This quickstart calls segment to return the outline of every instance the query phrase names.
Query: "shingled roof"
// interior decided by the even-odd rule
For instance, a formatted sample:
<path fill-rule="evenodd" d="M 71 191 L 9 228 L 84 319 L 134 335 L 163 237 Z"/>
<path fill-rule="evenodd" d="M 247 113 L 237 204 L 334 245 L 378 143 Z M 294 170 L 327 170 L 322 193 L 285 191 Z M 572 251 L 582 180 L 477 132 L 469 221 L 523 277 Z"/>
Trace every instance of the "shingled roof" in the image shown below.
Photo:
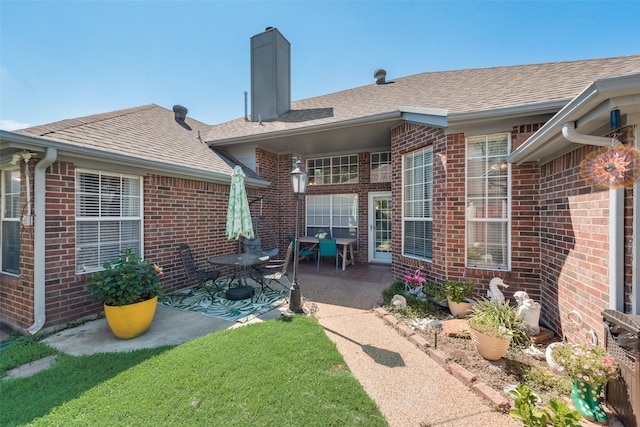
<path fill-rule="evenodd" d="M 188 117 L 182 122 L 175 119 L 174 112 L 155 104 L 150 104 L 142 106 L 46 124 L 16 131 L 16 133 L 64 143 L 73 146 L 111 153 L 163 164 L 199 170 L 225 176 L 230 176 L 236 161 L 213 149 L 198 139 L 201 133 L 204 134 L 211 126 Z M 260 179 L 255 173 L 247 170 L 248 177 Z"/>
<path fill-rule="evenodd" d="M 373 117 L 398 110 L 402 107 L 433 108 L 448 110 L 448 116 L 555 102 L 568 102 L 590 83 L 597 79 L 640 73 L 640 55 L 619 57 L 537 64 L 423 73 L 396 79 L 382 85 L 374 84 L 293 102 L 290 111 L 274 120 L 264 122 L 259 126 L 254 122 L 248 122 L 241 118 L 214 126 L 203 137 L 209 142 L 247 137 L 344 122 L 358 118 Z"/>

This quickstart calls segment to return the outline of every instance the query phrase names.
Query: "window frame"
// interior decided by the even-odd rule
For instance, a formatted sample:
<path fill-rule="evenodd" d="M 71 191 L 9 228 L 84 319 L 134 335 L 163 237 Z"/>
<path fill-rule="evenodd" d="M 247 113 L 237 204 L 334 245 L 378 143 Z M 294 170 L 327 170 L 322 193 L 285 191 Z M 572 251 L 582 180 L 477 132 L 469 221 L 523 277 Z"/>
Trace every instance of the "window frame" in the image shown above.
<path fill-rule="evenodd" d="M 402 256 L 422 260 L 426 262 L 433 262 L 433 163 L 433 147 L 430 145 L 402 155 L 402 250 Z M 421 167 L 416 167 L 411 169 L 413 172 L 410 176 L 407 163 L 409 159 L 427 155 L 427 152 L 429 157 L 429 164 L 423 162 Z M 409 223 L 414 224 L 423 223 L 424 231 L 424 238 L 420 239 L 417 233 L 414 232 L 414 236 L 407 236 Z M 414 240 L 424 240 L 424 252 L 419 254 L 417 250 L 410 252 L 408 248 L 408 241 L 410 237 Z M 408 212 L 409 205 L 414 206 L 418 206 L 422 203 L 422 209 L 420 209 L 421 216 L 415 216 L 416 209 L 412 209 L 412 212 Z M 408 182 L 409 177 L 417 177 L 417 172 L 422 171 L 423 180 L 422 183 L 413 180 Z M 415 193 L 424 195 L 421 199 L 416 198 L 408 199 L 407 195 Z M 430 176 L 424 176 L 424 168 L 430 169 Z M 420 185 L 424 185 L 422 189 L 419 188 Z M 418 245 L 412 245 L 415 249 Z"/>
<path fill-rule="evenodd" d="M 102 270 L 103 262 L 115 260 L 120 252 L 127 248 L 131 248 L 133 252 L 144 258 L 144 195 L 143 176 L 86 169 L 77 169 L 75 176 L 75 214 L 76 230 L 75 234 L 76 274 L 83 274 Z M 82 191 L 82 175 L 92 175 L 97 177 L 99 188 L 98 192 Z M 118 229 L 117 240 L 100 240 L 101 226 L 107 224 L 116 225 Z M 83 244 L 81 240 L 88 240 L 79 235 L 86 232 L 82 225 L 96 224 L 97 236 L 94 244 Z M 92 249 L 97 252 L 96 264 L 91 265 L 81 264 L 82 260 L 80 254 L 83 249 Z M 121 186 L 119 192 L 102 191 L 103 178 L 112 180 L 116 177 L 120 182 Z M 125 182 L 135 186 L 136 193 L 123 191 L 121 185 Z M 83 195 L 88 200 L 97 196 L 97 206 L 92 206 L 88 204 L 82 205 Z M 81 212 L 87 210 L 98 209 L 98 215 L 86 215 Z M 132 239 L 123 239 L 123 236 L 127 231 L 137 233 Z M 104 211 L 113 210 L 117 205 L 120 215 L 114 215 Z M 137 210 L 137 214 L 131 212 L 127 215 L 123 215 L 123 209 Z M 124 242 L 128 242 L 132 240 L 137 243 L 136 248 Z M 114 202 L 108 198 L 119 197 L 119 201 Z M 117 253 L 112 247 L 118 245 Z M 110 251 L 107 246 L 112 246 Z M 124 231 L 122 225 L 126 226 Z M 105 254 L 101 255 L 102 250 Z"/>
<path fill-rule="evenodd" d="M 305 234 L 313 236 L 321 229 L 331 233 L 331 237 L 347 237 L 357 239 L 358 231 L 358 193 L 336 193 L 332 194 L 306 195 L 305 200 Z M 340 224 L 334 224 L 337 218 L 349 217 L 346 215 L 342 215 L 340 211 L 340 205 L 334 201 L 339 197 L 352 197 L 351 203 L 356 209 L 355 224 L 350 224 L 347 226 Z M 315 198 L 328 198 L 328 215 L 319 215 L 314 213 L 313 217 L 327 217 L 330 222 L 327 224 L 310 220 L 310 208 L 318 204 L 311 201 Z M 335 230 L 346 230 L 345 232 L 337 233 L 342 235 L 336 236 Z M 338 212 L 334 211 L 338 208 Z"/>
<path fill-rule="evenodd" d="M 19 180 L 22 180 L 21 168 L 2 169 L 0 177 L 0 271 L 4 274 L 15 276 L 19 276 L 20 272 L 21 238 L 20 232 L 21 226 L 21 209 L 20 205 L 21 199 L 21 184 L 18 184 L 18 190 L 17 195 L 13 192 L 7 193 L 6 189 L 6 179 L 12 179 L 13 174 L 17 174 Z M 5 262 L 5 251 L 11 254 L 10 247 L 18 248 L 17 252 L 18 256 L 16 265 L 7 266 Z M 7 236 L 5 232 L 5 225 L 12 225 L 17 228 L 17 242 L 10 242 L 8 238 L 12 235 Z M 7 197 L 8 193 L 12 195 L 12 207 L 7 207 Z M 11 271 L 6 269 L 12 267 Z M 13 206 L 14 202 L 17 206 Z M 7 215 L 9 212 L 11 216 Z"/>
<path fill-rule="evenodd" d="M 477 135 L 465 137 L 465 248 L 464 255 L 466 268 L 500 271 L 511 271 L 512 265 L 512 244 L 511 240 L 512 220 L 512 165 L 506 161 L 511 149 L 511 134 L 507 132 L 482 135 Z M 483 138 L 487 145 L 491 140 L 502 139 L 506 142 L 503 154 L 489 154 L 489 149 L 485 150 L 486 155 L 482 157 L 471 156 L 470 143 L 476 143 Z M 505 228 L 500 234 L 504 234 L 504 242 L 492 242 L 488 227 L 501 223 Z M 473 159 L 484 159 L 484 176 L 476 177 L 470 177 L 470 169 Z M 506 186 L 505 195 L 491 196 L 489 190 L 491 179 Z M 470 241 L 471 228 L 472 224 L 475 230 L 479 223 L 485 227 L 485 237 L 482 242 L 478 242 L 477 235 L 473 242 Z M 478 200 L 482 201 L 481 205 L 487 212 L 484 217 L 471 217 L 472 213 L 471 203 Z M 471 180 L 477 180 L 482 177 L 483 194 L 470 195 Z M 502 246 L 504 252 L 502 258 L 503 262 L 495 264 L 488 247 L 492 247 L 494 252 Z M 490 206 L 498 206 L 498 200 L 504 210 L 502 217 L 489 217 Z M 500 159 L 500 163 L 495 163 L 496 159 Z M 472 248 L 474 253 L 470 259 Z M 492 171 L 496 171 L 492 177 Z M 494 163 L 490 163 L 493 158 Z"/>
<path fill-rule="evenodd" d="M 306 169 L 308 173 L 310 185 L 330 185 L 353 184 L 359 182 L 359 166 L 357 154 L 345 154 L 343 155 L 329 156 L 325 157 L 311 158 L 306 160 Z M 350 170 L 345 172 L 340 169 L 346 167 Z M 328 176 L 330 182 L 326 182 Z M 346 179 L 341 178 L 346 175 Z M 355 171 L 351 170 L 355 167 Z M 341 162 L 346 161 L 346 163 Z"/>
<path fill-rule="evenodd" d="M 370 182 L 373 183 L 391 182 L 391 151 L 386 151 L 382 152 L 375 152 L 371 153 L 370 158 Z M 388 169 L 381 173 L 377 172 L 385 165 Z M 381 160 L 379 159 L 384 156 L 386 156 L 386 161 Z M 377 155 L 378 159 L 374 160 Z"/>

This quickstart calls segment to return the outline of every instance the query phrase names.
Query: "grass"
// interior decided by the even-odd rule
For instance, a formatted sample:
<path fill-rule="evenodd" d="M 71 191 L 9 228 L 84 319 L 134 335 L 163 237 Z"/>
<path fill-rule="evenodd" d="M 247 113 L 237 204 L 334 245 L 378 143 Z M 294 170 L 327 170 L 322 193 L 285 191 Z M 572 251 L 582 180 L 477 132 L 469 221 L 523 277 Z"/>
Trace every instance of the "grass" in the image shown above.
<path fill-rule="evenodd" d="M 383 426 L 387 424 L 376 405 L 367 395 L 360 384 L 351 374 L 342 357 L 315 318 L 296 316 L 289 322 L 273 320 L 232 330 L 222 330 L 177 346 L 123 353 L 113 353 L 76 357 L 61 354 L 50 368 L 31 377 L 3 381 L 0 425 L 84 425 L 193 425 L 258 426 L 289 425 L 322 426 L 342 425 Z"/>

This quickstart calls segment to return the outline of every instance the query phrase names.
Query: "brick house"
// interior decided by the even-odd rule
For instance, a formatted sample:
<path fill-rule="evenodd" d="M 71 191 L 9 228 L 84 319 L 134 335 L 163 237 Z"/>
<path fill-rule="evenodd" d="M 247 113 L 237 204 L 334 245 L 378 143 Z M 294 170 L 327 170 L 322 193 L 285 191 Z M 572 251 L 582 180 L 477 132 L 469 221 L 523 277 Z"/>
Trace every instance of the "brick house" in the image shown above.
<path fill-rule="evenodd" d="M 289 42 L 274 28 L 251 38 L 251 113 L 232 121 L 210 126 L 153 104 L 11 132 L 0 131 L 3 203 L 2 260 L 0 279 L 0 321 L 34 332 L 100 311 L 83 289 L 86 273 L 99 268 L 94 239 L 102 219 L 91 215 L 95 203 L 107 209 L 109 193 L 97 202 L 84 194 L 99 183 L 140 210 L 110 220 L 126 225 L 114 231 L 106 224 L 97 246 L 112 249 L 132 238 L 145 256 L 165 267 L 164 286 L 170 289 L 186 286 L 175 247 L 186 241 L 201 258 L 238 249 L 223 236 L 231 169 L 238 163 L 246 169 L 249 198 L 261 198 L 267 221 L 282 248 L 294 229 L 295 200 L 291 194 L 289 173 L 296 158 L 304 159 L 311 183 L 302 204 L 302 231 L 309 235 L 326 228 L 335 236 L 357 238 L 357 263 L 388 263 L 396 279 L 420 267 L 429 280 L 473 280 L 476 293 L 485 293 L 490 279 L 499 275 L 509 286 L 505 296 L 524 289 L 544 306 L 542 323 L 561 334 L 566 312 L 581 309 L 588 325 L 601 334 L 601 309 L 610 307 L 637 313 L 633 251 L 634 198 L 632 190 L 604 191 L 588 185 L 579 176 L 579 163 L 594 146 L 567 142 L 557 131 L 566 121 L 575 123 L 574 133 L 602 137 L 610 134 L 608 110 L 619 109 L 623 120 L 615 135 L 626 145 L 635 146 L 637 138 L 640 55 L 578 61 L 425 73 L 387 81 L 385 70 L 375 70 L 373 84 L 291 103 Z M 611 202 L 624 200 L 621 244 L 611 249 Z M 595 106 L 581 102 L 589 88 L 596 89 Z M 35 153 L 12 164 L 9 160 L 19 153 Z M 609 267 L 613 252 L 622 269 Z M 609 81 L 621 94 L 603 89 Z"/>

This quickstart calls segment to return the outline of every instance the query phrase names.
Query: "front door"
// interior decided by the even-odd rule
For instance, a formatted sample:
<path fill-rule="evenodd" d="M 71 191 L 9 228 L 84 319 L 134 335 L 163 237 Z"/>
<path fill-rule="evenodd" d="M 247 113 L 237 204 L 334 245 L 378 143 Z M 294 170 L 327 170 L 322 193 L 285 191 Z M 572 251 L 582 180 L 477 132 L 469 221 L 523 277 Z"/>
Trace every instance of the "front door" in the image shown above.
<path fill-rule="evenodd" d="M 369 194 L 369 199 L 368 203 L 369 207 L 369 234 L 368 238 L 369 246 L 369 262 L 376 262 L 391 263 L 392 246 L 391 225 L 391 192 L 374 192 Z"/>

